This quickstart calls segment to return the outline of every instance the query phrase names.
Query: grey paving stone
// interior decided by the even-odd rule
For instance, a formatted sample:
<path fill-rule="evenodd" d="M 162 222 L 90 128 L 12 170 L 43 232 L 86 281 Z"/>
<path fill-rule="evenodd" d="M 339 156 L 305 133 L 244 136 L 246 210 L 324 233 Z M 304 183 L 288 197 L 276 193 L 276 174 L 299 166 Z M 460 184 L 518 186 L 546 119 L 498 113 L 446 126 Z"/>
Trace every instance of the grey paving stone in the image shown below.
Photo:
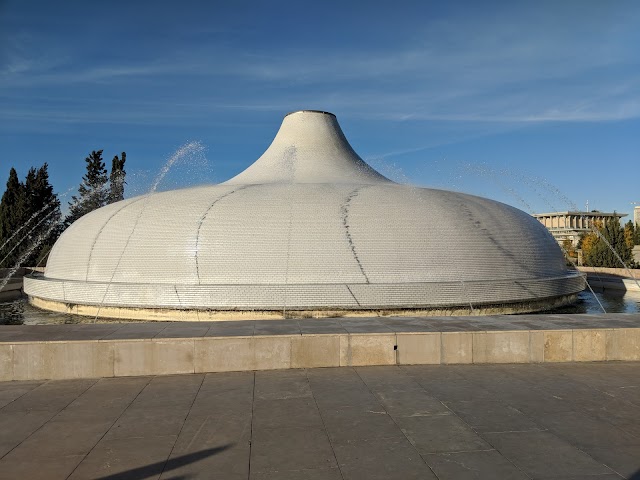
<path fill-rule="evenodd" d="M 106 340 L 127 339 L 144 339 L 153 338 L 168 326 L 163 322 L 158 322 L 156 323 L 142 323 L 124 324 L 116 331 L 102 338 Z"/>
<path fill-rule="evenodd" d="M 514 408 L 499 401 L 482 398 L 475 400 L 465 401 L 447 402 L 446 405 L 469 425 L 479 432 L 531 431 L 532 430 L 542 430 L 542 428 L 528 417 Z"/>
<path fill-rule="evenodd" d="M 72 380 L 50 381 L 38 386 L 19 398 L 3 407 L 0 412 L 34 411 L 39 410 L 53 412 L 57 412 L 63 409 L 98 381 L 95 379 L 81 380 Z"/>
<path fill-rule="evenodd" d="M 138 437 L 122 439 L 102 439 L 84 459 L 69 478 L 75 480 L 94 479 L 118 474 L 118 479 L 157 479 L 162 472 L 176 439 L 176 436 L 154 436 L 142 438 Z"/>
<path fill-rule="evenodd" d="M 606 446 L 611 447 L 616 446 L 635 445 L 640 447 L 640 438 L 630 434 L 619 428 L 607 422 L 594 418 L 590 415 L 578 412 L 563 412 L 561 413 L 541 416 L 536 419 L 537 423 L 547 428 L 558 436 L 581 448 L 593 446 Z"/>
<path fill-rule="evenodd" d="M 302 334 L 346 334 L 347 332 L 338 321 L 334 320 L 320 319 L 304 319 L 302 320 L 298 320 L 299 329 Z"/>
<path fill-rule="evenodd" d="M 490 368 L 483 369 L 468 370 L 462 374 L 467 380 L 490 393 L 493 398 L 498 398 L 504 403 L 513 407 L 527 415 L 533 416 L 574 410 L 573 406 L 558 396 L 554 396 L 546 390 L 539 389 L 527 382 L 518 379 L 506 373 L 502 367 L 487 366 Z"/>
<path fill-rule="evenodd" d="M 612 448 L 608 447 L 587 447 L 583 450 L 596 460 L 607 466 L 620 475 L 625 478 L 632 479 L 640 478 L 640 448 L 636 444 L 631 446 L 617 446 Z"/>
<path fill-rule="evenodd" d="M 111 427 L 115 419 L 88 422 L 83 419 L 76 419 L 61 420 L 51 419 L 34 433 L 24 440 L 21 444 L 4 458 L 10 461 L 18 457 L 31 455 L 34 460 L 62 456 L 86 455 L 92 449 Z"/>
<path fill-rule="evenodd" d="M 297 470 L 320 470 L 337 466 L 334 455 L 325 431 L 321 428 L 294 427 L 273 429 L 256 432 L 253 437 L 251 452 L 251 471 L 256 473 L 267 472 Z"/>
<path fill-rule="evenodd" d="M 338 319 L 341 326 L 350 333 L 392 333 L 392 329 L 390 328 L 378 318 L 370 317 L 372 318 L 352 318 L 347 317 Z"/>
<path fill-rule="evenodd" d="M 450 414 L 449 410 L 440 401 L 429 394 L 414 377 L 408 375 L 406 371 L 395 366 L 382 366 L 378 367 L 363 367 L 355 370 L 391 416 L 408 416 L 442 414 Z"/>
<path fill-rule="evenodd" d="M 530 478 L 494 449 L 487 451 L 478 451 L 451 453 L 429 454 L 423 456 L 426 462 L 432 469 L 440 480 L 483 480 L 487 479 L 514 480 L 524 480 Z"/>
<path fill-rule="evenodd" d="M 446 318 L 437 323 L 429 321 L 434 324 L 434 331 L 447 332 L 459 332 L 476 331 L 480 331 L 484 329 L 480 326 L 472 323 L 466 320 L 454 320 L 452 316 L 452 319 L 448 319 Z"/>
<path fill-rule="evenodd" d="M 39 381 L 27 381 L 25 382 L 0 382 L 0 412 L 3 407 L 19 398 L 30 391 L 39 386 L 45 382 Z"/>
<path fill-rule="evenodd" d="M 246 480 L 249 475 L 249 442 L 247 437 L 243 442 L 213 445 L 203 448 L 193 445 L 187 450 L 174 448 L 160 478 L 165 479 L 216 478 L 233 480 L 238 479 Z"/>
<path fill-rule="evenodd" d="M 157 334 L 154 338 L 193 338 L 202 337 L 209 332 L 210 326 L 205 324 L 199 324 L 197 325 L 169 325 Z"/>
<path fill-rule="evenodd" d="M 206 374 L 200 388 L 199 393 L 206 392 L 212 393 L 215 392 L 221 393 L 238 392 L 246 393 L 248 391 L 253 392 L 255 372 L 226 372 L 224 373 L 212 373 Z"/>
<path fill-rule="evenodd" d="M 599 388 L 608 387 L 631 386 L 640 386 L 640 370 L 636 363 L 613 362 L 611 363 L 589 363 L 581 364 L 577 363 L 568 365 L 567 368 L 562 370 L 563 375 L 573 380 Z"/>
<path fill-rule="evenodd" d="M 310 385 L 304 370 L 285 370 L 283 371 L 268 371 L 256 372 L 255 377 L 255 397 L 259 399 L 269 400 L 308 397 L 312 396 Z"/>
<path fill-rule="evenodd" d="M 437 416 L 411 417 L 399 417 L 395 419 L 397 423 L 420 454 L 479 450 L 487 450 L 492 448 L 466 424 L 458 418 L 452 415 L 439 415 Z"/>
<path fill-rule="evenodd" d="M 635 405 L 640 406 L 640 386 L 633 385 L 633 386 L 606 387 L 602 389 L 603 393 L 612 397 L 631 403 Z"/>
<path fill-rule="evenodd" d="M 450 410 L 437 399 L 429 395 L 417 385 L 413 387 L 392 388 L 376 387 L 374 390 L 374 394 L 384 408 L 392 417 L 409 416 L 446 415 L 451 414 Z"/>
<path fill-rule="evenodd" d="M 331 372 L 326 372 L 318 373 L 314 368 L 307 371 L 310 384 L 313 395 L 320 409 L 335 408 L 353 406 L 361 406 L 364 408 L 379 408 L 379 402 L 360 378 L 352 369 L 346 369 L 332 378 Z M 330 370 L 335 373 L 335 369 L 317 369 L 320 370 Z"/>
<path fill-rule="evenodd" d="M 78 415 L 87 413 L 100 415 L 104 411 L 118 410 L 122 411 L 130 405 L 136 397 L 147 385 L 151 381 L 151 377 L 128 377 L 123 378 L 104 378 L 99 380 L 75 399 L 65 408 L 64 413 L 68 415 Z"/>
<path fill-rule="evenodd" d="M 408 387 L 414 387 L 418 386 L 417 382 L 410 376 L 396 366 L 368 366 L 366 367 L 358 367 L 354 369 L 356 373 L 369 388 L 373 389 L 377 387 L 391 387 L 395 388 Z"/>
<path fill-rule="evenodd" d="M 162 407 L 157 407 L 141 408 L 133 410 L 129 409 L 124 412 L 113 425 L 106 434 L 105 439 L 113 440 L 116 439 L 126 439 L 134 437 L 169 436 L 177 436 L 182 428 L 189 411 L 188 407 L 182 407 L 172 406 L 168 408 Z"/>
<path fill-rule="evenodd" d="M 7 480 L 25 479 L 34 480 L 62 480 L 68 478 L 80 462 L 84 459 L 84 455 L 64 456 L 60 456 L 49 458 L 44 461 L 40 462 L 38 458 L 33 455 L 33 452 L 23 451 L 18 455 L 13 456 L 9 459 L 6 457 L 0 461 L 0 480 Z"/>
<path fill-rule="evenodd" d="M 386 438 L 403 437 L 403 434 L 394 421 L 381 406 L 371 409 L 360 406 L 351 406 L 349 407 L 342 407 L 335 409 L 322 409 L 321 413 L 325 426 L 333 444 L 344 444 L 355 440 L 375 438 L 381 439 Z"/>
<path fill-rule="evenodd" d="M 253 336 L 254 331 L 255 321 L 222 321 L 220 322 L 214 322 L 205 335 L 207 337 L 218 337 L 241 336 Z"/>
<path fill-rule="evenodd" d="M 545 478 L 564 475 L 576 475 L 581 476 L 612 473 L 609 469 L 569 443 L 546 431 L 539 432 L 487 433 L 482 435 L 502 454 L 527 474 L 535 478 Z"/>
<path fill-rule="evenodd" d="M 600 406 L 591 403 L 588 407 L 584 407 L 584 410 L 594 417 L 614 425 L 628 433 L 640 438 L 640 409 L 637 405 L 616 399 L 612 399 L 611 401 Z"/>
<path fill-rule="evenodd" d="M 237 449 L 242 449 L 249 446 L 251 438 L 251 411 L 242 414 L 234 412 L 228 414 L 223 412 L 207 415 L 189 415 L 186 420 L 175 444 L 174 453 L 182 454 L 214 448 L 227 447 Z M 247 453 L 246 462 L 249 458 Z"/>
<path fill-rule="evenodd" d="M 345 480 L 374 479 L 396 479 L 400 480 L 419 479 L 438 479 L 405 437 L 389 438 L 381 439 L 373 437 L 369 439 L 362 439 L 339 445 L 334 447 L 340 469 Z"/>
<path fill-rule="evenodd" d="M 299 470 L 284 471 L 282 470 L 271 472 L 258 472 L 260 473 L 251 472 L 250 480 L 342 480 L 343 478 L 338 468 L 329 468 L 325 469 Z"/>
<path fill-rule="evenodd" d="M 228 412 L 231 413 L 236 412 L 250 415 L 252 408 L 254 384 L 254 372 L 230 372 L 232 373 L 212 374 L 207 374 L 198 392 L 190 410 L 190 415 L 205 415 Z"/>
<path fill-rule="evenodd" d="M 322 420 L 314 399 L 311 397 L 302 397 L 300 398 L 291 398 L 271 400 L 264 400 L 256 399 L 253 411 L 253 428 L 255 432 L 264 429 L 283 427 L 300 427 L 304 426 L 319 427 L 323 426 Z"/>
<path fill-rule="evenodd" d="M 300 328 L 296 320 L 264 320 L 262 321 L 256 321 L 254 328 L 254 335 L 300 335 Z"/>
<path fill-rule="evenodd" d="M 410 317 L 394 318 L 383 318 L 385 317 L 379 319 L 380 323 L 386 326 L 394 332 L 431 332 L 438 331 L 436 326 L 425 318 L 414 318 Z"/>
<path fill-rule="evenodd" d="M 548 477 L 544 477 L 545 479 L 554 480 L 620 480 L 620 476 L 614 473 L 609 474 L 589 475 L 564 475 Z"/>
<path fill-rule="evenodd" d="M 162 376 L 154 377 L 144 388 L 135 399 L 129 408 L 134 409 L 140 408 L 145 409 L 154 407 L 173 406 L 177 406 L 190 407 L 199 391 L 204 380 L 204 374 L 194 374 L 192 375 L 180 375 Z"/>
<path fill-rule="evenodd" d="M 495 396 L 485 389 L 474 384 L 460 375 L 450 366 L 405 366 L 401 367 L 403 371 L 407 372 L 412 378 L 432 396 L 443 402 L 454 401 L 460 401 L 483 398 L 495 398 Z"/>
<path fill-rule="evenodd" d="M 27 411 L 23 410 L 8 412 L 4 412 L 0 410 L 0 457 L 4 456 L 47 422 L 55 415 L 56 411 L 42 410 Z"/>

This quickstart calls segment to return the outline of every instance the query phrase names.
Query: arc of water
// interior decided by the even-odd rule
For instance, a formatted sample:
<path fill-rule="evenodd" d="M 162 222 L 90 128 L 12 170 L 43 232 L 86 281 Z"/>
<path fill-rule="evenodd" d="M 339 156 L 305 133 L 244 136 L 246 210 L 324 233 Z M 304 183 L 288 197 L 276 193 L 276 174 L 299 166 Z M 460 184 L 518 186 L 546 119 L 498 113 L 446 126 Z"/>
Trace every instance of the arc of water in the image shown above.
<path fill-rule="evenodd" d="M 631 279 L 635 282 L 640 290 L 640 281 L 636 278 L 627 265 L 622 259 L 618 253 L 613 247 L 610 243 L 602 234 L 598 228 L 592 222 L 588 222 L 590 228 L 598 238 L 598 239 L 602 240 L 605 244 L 611 251 L 626 271 Z M 581 215 L 581 219 L 583 220 L 587 217 L 585 215 Z"/>
<path fill-rule="evenodd" d="M 0 247 L 0 252 L 24 229 L 40 214 L 50 207 L 52 204 L 47 204 L 35 213 L 15 231 Z"/>
<path fill-rule="evenodd" d="M 45 221 L 47 220 L 56 213 L 55 209 L 46 215 L 29 230 L 19 242 L 15 244 L 13 248 L 0 260 L 0 265 L 2 265 L 7 258 L 14 252 L 19 245 L 21 245 L 24 240 L 27 239 L 30 234 Z M 59 222 L 56 222 L 55 226 L 59 225 Z"/>
<path fill-rule="evenodd" d="M 33 252 L 51 233 L 61 222 L 60 219 L 53 224 L 43 233 L 39 235 L 37 239 L 20 257 L 9 272 L 0 283 L 0 291 L 5 287 L 10 279 L 16 272 L 22 264 Z"/>
<path fill-rule="evenodd" d="M 204 151 L 204 146 L 199 142 L 189 142 L 178 149 L 169 159 L 156 177 L 149 191 L 144 197 L 143 205 L 137 216 L 132 229 L 127 239 L 114 268 L 108 284 L 96 313 L 95 320 L 97 320 L 110 288 L 120 265 L 125 252 L 140 220 L 145 209 L 149 199 L 156 190 L 160 183 L 175 163 L 190 154 L 201 153 Z"/>
<path fill-rule="evenodd" d="M 585 274 L 585 283 L 589 289 L 598 304 L 602 310 L 606 315 L 606 310 L 595 293 L 593 289 L 589 283 Z M 571 258 L 566 250 L 561 244 L 560 247 L 561 249 L 565 255 L 565 258 L 569 259 L 569 260 L 577 271 L 577 266 L 576 264 Z"/>

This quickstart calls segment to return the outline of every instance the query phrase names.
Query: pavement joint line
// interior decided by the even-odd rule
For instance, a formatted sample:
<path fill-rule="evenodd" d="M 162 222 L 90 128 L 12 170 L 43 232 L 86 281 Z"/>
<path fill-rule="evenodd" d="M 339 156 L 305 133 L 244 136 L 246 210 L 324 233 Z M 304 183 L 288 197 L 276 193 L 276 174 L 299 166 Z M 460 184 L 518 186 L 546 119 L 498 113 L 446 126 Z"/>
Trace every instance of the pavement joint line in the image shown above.
<path fill-rule="evenodd" d="M 324 417 L 321 410 L 318 405 L 316 397 L 313 393 L 313 390 L 308 375 L 308 369 L 304 368 L 307 384 L 312 393 L 312 397 L 322 423 L 324 431 L 326 435 L 334 457 L 339 472 L 342 479 L 344 480 L 344 475 L 337 457 L 333 443 L 329 434 L 329 431 L 326 425 Z"/>
<path fill-rule="evenodd" d="M 254 414 L 255 404 L 256 382 L 256 371 L 253 371 L 253 387 L 252 392 L 251 415 L 250 425 L 249 440 L 249 444 L 248 467 L 247 480 L 250 480 L 251 476 L 251 462 L 253 447 L 253 430 Z"/>
<path fill-rule="evenodd" d="M 546 432 L 565 443 L 569 444 L 573 448 L 579 451 L 597 463 L 600 463 L 617 475 L 620 474 L 607 465 L 602 462 L 600 462 L 579 446 L 567 440 L 561 436 L 550 430 L 541 426 L 541 431 Z M 517 431 L 513 432 L 475 432 L 480 436 L 490 445 L 494 447 L 500 454 L 517 468 L 520 470 L 518 466 L 508 458 L 506 457 L 491 443 L 490 439 L 486 438 L 483 434 L 494 433 L 527 433 L 527 431 Z M 539 424 L 533 415 L 525 413 L 519 409 L 512 407 L 525 416 L 535 424 Z M 589 412 L 578 406 L 578 410 L 571 410 L 577 413 L 582 413 L 589 414 Z M 599 391 L 597 387 L 588 385 L 578 381 L 578 382 L 589 388 Z M 518 380 L 520 379 L 507 371 L 507 375 Z M 618 427 L 610 422 L 606 422 L 615 427 Z M 567 376 L 564 372 L 562 376 Z M 527 475 L 523 470 L 523 474 Z M 601 476 L 605 474 L 597 474 Z M 500 403 L 504 403 L 501 400 Z"/>
<path fill-rule="evenodd" d="M 531 478 L 510 459 L 505 456 L 490 442 L 479 432 L 472 426 L 462 418 L 445 403 L 438 398 L 437 395 L 431 395 L 439 401 L 448 410 L 465 425 L 473 431 L 479 437 L 492 447 L 492 449 L 486 450 L 475 450 L 478 451 L 489 451 L 494 450 L 503 458 L 512 465 L 519 471 L 524 475 Z M 424 388 L 415 378 L 415 377 L 409 374 L 404 370 L 406 374 L 410 377 L 429 395 L 429 391 Z M 461 452 L 446 452 L 449 453 L 463 453 Z M 486 388 L 482 387 L 483 389 L 487 390 Z M 504 402 L 500 402 L 501 404 Z"/>
<path fill-rule="evenodd" d="M 100 379 L 95 379 L 95 381 L 84 390 L 80 394 L 76 396 L 60 410 L 52 414 L 48 419 L 21 441 L 16 445 L 0 457 L 0 461 L 4 458 L 17 448 L 29 438 L 38 432 L 54 418 L 64 411 L 68 406 L 92 387 L 100 381 Z M 34 389 L 30 390 L 30 392 L 39 388 L 51 382 L 53 380 L 48 380 Z"/>
<path fill-rule="evenodd" d="M 357 369 L 354 368 L 355 373 L 359 377 L 361 381 L 367 388 L 369 392 L 378 401 L 380 405 L 387 415 L 395 425 L 400 431 L 404 437 L 415 451 L 418 456 L 423 462 L 427 468 L 431 471 L 436 478 L 440 478 L 436 473 L 426 461 L 423 457 L 418 450 L 415 445 L 407 435 L 405 431 L 400 427 L 393 416 L 389 414 L 387 409 L 383 403 L 382 403 L 371 389 L 371 388 L 361 376 Z M 409 378 L 416 384 L 415 379 L 408 375 L 403 371 L 405 375 Z M 419 388 L 427 394 L 426 390 L 422 386 L 418 384 Z M 446 405 L 442 404 L 447 408 Z M 441 404 L 440 400 L 438 400 Z"/>
<path fill-rule="evenodd" d="M 194 404 L 202 388 L 203 383 L 206 378 L 206 374 L 202 373 L 202 379 L 195 395 L 194 396 L 188 411 L 183 421 L 179 431 L 176 436 L 175 440 L 169 453 L 166 459 L 161 472 L 158 478 L 161 478 L 165 471 L 168 462 L 172 455 L 179 438 L 183 430 L 187 420 L 188 419 Z"/>
<path fill-rule="evenodd" d="M 139 396 L 148 386 L 151 382 L 155 376 L 149 376 L 148 380 L 144 386 L 129 403 L 112 423 L 111 425 L 100 438 L 83 457 L 82 459 L 69 474 L 67 478 L 71 477 L 77 469 L 91 453 L 95 448 L 103 439 L 120 419 L 128 409 L 135 401 Z M 77 398 L 75 399 L 79 398 L 80 394 Z"/>

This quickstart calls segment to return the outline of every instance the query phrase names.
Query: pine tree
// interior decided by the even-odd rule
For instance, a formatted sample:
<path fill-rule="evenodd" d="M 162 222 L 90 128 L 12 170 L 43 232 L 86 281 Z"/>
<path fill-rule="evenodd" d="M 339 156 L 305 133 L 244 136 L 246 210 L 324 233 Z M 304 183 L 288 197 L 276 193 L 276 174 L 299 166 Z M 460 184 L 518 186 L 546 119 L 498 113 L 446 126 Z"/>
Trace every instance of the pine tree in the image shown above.
<path fill-rule="evenodd" d="M 597 241 L 593 247 L 585 256 L 586 263 L 591 266 L 601 267 L 624 268 L 623 262 L 627 267 L 634 264 L 631 249 L 625 242 L 624 230 L 621 226 L 617 218 L 610 218 L 603 226 L 599 228 L 600 235 Z"/>
<path fill-rule="evenodd" d="M 46 235 L 41 241 L 41 245 L 32 255 L 28 260 L 28 264 L 35 265 L 41 263 L 41 261 L 49 252 L 55 242 L 62 232 L 60 202 L 57 196 L 53 191 L 53 186 L 49 183 L 48 165 L 46 162 L 37 170 L 31 191 L 31 207 L 32 215 L 36 212 L 41 212 L 38 216 L 40 223 L 38 235 Z"/>
<path fill-rule="evenodd" d="M 107 204 L 108 197 L 107 184 L 108 179 L 105 165 L 102 159 L 102 150 L 92 151 L 90 155 L 85 158 L 87 173 L 83 176 L 83 180 L 78 189 L 79 196 L 73 196 L 71 202 L 69 202 L 69 214 L 64 222 L 69 225 L 84 215 Z"/>
<path fill-rule="evenodd" d="M 635 230 L 633 222 L 630 220 L 625 224 L 624 229 L 624 236 L 625 242 L 629 248 L 633 248 L 634 244 L 634 238 Z"/>
<path fill-rule="evenodd" d="M 125 179 L 126 171 L 123 169 L 126 161 L 126 152 L 122 152 L 120 160 L 117 155 L 113 157 L 110 178 L 110 189 L 108 203 L 113 203 L 124 199 L 124 185 L 126 184 Z"/>
<path fill-rule="evenodd" d="M 0 238 L 3 244 L 17 229 L 24 219 L 25 214 L 24 209 L 24 186 L 19 179 L 15 168 L 11 168 L 7 182 L 5 191 L 0 202 Z"/>
<path fill-rule="evenodd" d="M 2 244 L 7 243 L 0 254 L 0 258 L 4 259 L 3 266 L 12 267 L 19 262 L 23 265 L 34 265 L 41 256 L 49 250 L 61 232 L 60 223 L 60 203 L 49 182 L 48 173 L 48 166 L 46 162 L 40 169 L 30 168 L 28 172 L 24 183 L 20 182 L 14 168 L 11 170 L 6 192 L 3 196 L 0 208 L 0 224 Z"/>

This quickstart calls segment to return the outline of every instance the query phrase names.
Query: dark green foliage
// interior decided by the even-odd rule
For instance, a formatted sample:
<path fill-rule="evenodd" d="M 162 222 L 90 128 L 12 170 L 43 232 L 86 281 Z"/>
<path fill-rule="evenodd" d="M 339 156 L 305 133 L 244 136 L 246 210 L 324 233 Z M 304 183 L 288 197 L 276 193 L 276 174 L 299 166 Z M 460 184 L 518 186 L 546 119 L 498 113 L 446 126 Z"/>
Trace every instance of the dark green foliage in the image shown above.
<path fill-rule="evenodd" d="M 61 232 L 60 211 L 60 203 L 49 182 L 48 167 L 46 162 L 40 169 L 31 168 L 28 172 L 24 183 L 20 182 L 15 169 L 11 169 L 6 190 L 0 203 L 0 245 L 4 245 L 0 254 L 1 266 L 11 268 L 19 263 L 23 265 L 36 265 L 41 258 L 44 258 Z"/>
<path fill-rule="evenodd" d="M 97 151 L 92 151 L 90 155 L 85 158 L 87 173 L 83 176 L 83 180 L 78 189 L 78 196 L 73 196 L 71 202 L 69 202 L 69 214 L 64 222 L 69 225 L 86 214 L 107 204 L 109 193 L 107 186 L 108 179 L 107 172 L 102 157 L 102 149 Z"/>
<path fill-rule="evenodd" d="M 631 248 L 625 241 L 624 230 L 617 218 L 612 218 L 599 228 L 600 235 L 590 250 L 586 252 L 584 260 L 587 265 L 597 267 L 624 268 L 623 262 L 628 267 L 633 266 L 634 264 Z"/>
<path fill-rule="evenodd" d="M 60 202 L 53 190 L 53 186 L 49 183 L 48 164 L 46 163 L 36 171 L 35 177 L 31 178 L 27 177 L 26 188 L 26 211 L 29 219 L 33 217 L 33 222 L 40 226 L 33 232 L 37 236 L 42 236 L 40 247 L 35 250 L 32 255 L 23 262 L 26 265 L 38 265 L 46 256 L 59 236 L 63 231 L 61 219 Z"/>
<path fill-rule="evenodd" d="M 19 180 L 16 170 L 11 168 L 7 182 L 5 191 L 0 202 L 0 239 L 8 239 L 19 226 L 24 217 L 24 186 Z"/>
<path fill-rule="evenodd" d="M 113 203 L 124 199 L 124 185 L 126 184 L 125 179 L 126 171 L 123 169 L 126 161 L 126 152 L 122 152 L 120 160 L 117 155 L 113 157 L 109 182 L 110 180 L 110 187 L 108 203 Z"/>

